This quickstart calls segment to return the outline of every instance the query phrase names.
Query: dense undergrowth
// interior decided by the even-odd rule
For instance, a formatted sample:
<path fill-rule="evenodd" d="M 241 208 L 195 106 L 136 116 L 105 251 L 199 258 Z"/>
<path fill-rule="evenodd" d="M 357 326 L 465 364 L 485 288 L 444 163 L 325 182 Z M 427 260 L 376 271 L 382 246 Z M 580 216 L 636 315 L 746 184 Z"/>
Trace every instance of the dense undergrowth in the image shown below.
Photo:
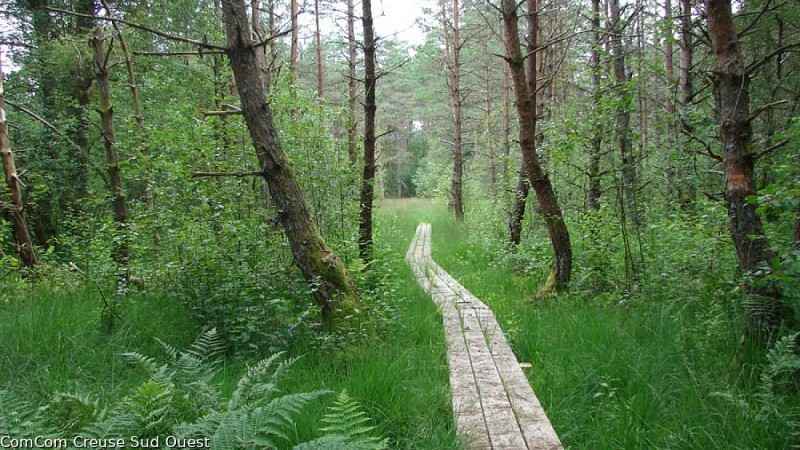
<path fill-rule="evenodd" d="M 539 301 L 532 300 L 536 289 L 548 276 L 548 240 L 543 226 L 534 223 L 517 252 L 510 252 L 502 245 L 506 225 L 480 208 L 475 208 L 465 224 L 457 224 L 440 208 L 421 207 L 420 217 L 432 222 L 433 258 L 495 311 L 519 360 L 533 363 L 529 378 L 566 448 L 796 448 L 800 443 L 800 401 L 797 394 L 800 357 L 794 344 L 796 330 L 783 330 L 783 336 L 767 351 L 740 347 L 743 311 L 732 248 L 726 239 L 723 211 L 697 218 L 677 217 L 648 225 L 642 234 L 642 264 L 633 289 L 626 288 L 621 270 L 621 236 L 608 231 L 590 217 L 581 217 L 570 225 L 576 248 L 576 276 L 568 292 Z M 788 285 L 795 262 L 789 262 L 780 275 Z M 789 302 L 796 301 L 797 290 L 786 289 Z"/>
<path fill-rule="evenodd" d="M 287 306 L 282 315 L 264 323 L 262 314 L 236 318 L 244 331 L 214 332 L 221 354 L 204 355 L 213 373 L 186 373 L 174 356 L 194 355 L 192 343 L 202 331 L 220 323 L 194 311 L 197 296 L 175 291 L 175 279 L 169 279 L 166 288 L 149 283 L 142 292 L 134 292 L 119 302 L 117 327 L 110 334 L 98 327 L 105 302 L 111 299 L 106 284 L 90 282 L 67 270 L 53 270 L 53 276 L 33 287 L 20 280 L 8 285 L 0 311 L 0 390 L 5 392 L 0 408 L 1 432 L 22 438 L 40 434 L 68 438 L 75 435 L 162 437 L 160 444 L 165 445 L 164 436 L 215 437 L 214 448 L 349 448 L 366 443 L 377 449 L 385 442 L 390 448 L 458 448 L 450 406 L 444 341 L 438 311 L 420 291 L 402 256 L 413 232 L 400 232 L 392 221 L 381 216 L 378 234 L 380 242 L 372 269 L 352 267 L 365 300 L 369 303 L 371 322 L 362 328 L 322 334 L 316 327 L 316 312 L 303 302 L 304 288 L 292 294 L 290 286 L 268 292 Z M 292 364 L 274 381 L 270 370 L 258 377 L 250 376 L 249 387 L 263 403 L 234 403 L 250 368 L 279 351 L 285 352 L 282 358 Z M 283 406 L 288 421 L 264 424 L 271 442 L 241 433 L 250 419 L 270 406 L 273 399 Z M 234 292 L 251 293 L 259 283 L 257 277 L 241 285 L 215 290 L 217 298 L 207 303 L 235 316 L 236 310 L 219 302 L 238 302 Z M 199 263 L 180 283 L 199 282 L 197 276 L 214 286 L 216 265 L 209 265 L 201 272 Z M 249 347 L 230 339 L 238 335 L 263 345 Z M 13 427 L 13 416 L 30 425 L 23 430 Z M 221 281 L 233 278 L 230 269 L 219 273 Z M 278 282 L 265 277 L 260 289 Z M 301 403 L 283 402 L 307 394 Z M 271 334 L 247 337 L 267 329 Z"/>
<path fill-rule="evenodd" d="M 115 430 L 126 435 L 151 436 L 215 437 L 216 448 L 290 448 L 339 448 L 359 442 L 369 447 L 444 449 L 459 448 L 452 417 L 441 316 L 416 284 L 403 258 L 418 222 L 433 223 L 433 258 L 494 309 L 520 361 L 533 363 L 529 378 L 566 448 L 792 448 L 800 444 L 800 402 L 797 397 L 799 361 L 790 329 L 766 352 L 739 348 L 742 310 L 732 251 L 726 240 L 721 210 L 702 217 L 674 217 L 645 226 L 641 241 L 641 264 L 633 285 L 627 284 L 620 268 L 621 238 L 589 216 L 570 222 L 576 249 L 576 276 L 568 292 L 533 303 L 533 293 L 547 275 L 549 253 L 544 231 L 532 222 L 518 251 L 510 253 L 504 244 L 505 224 L 481 208 L 471 210 L 466 223 L 455 223 L 441 204 L 421 200 L 385 201 L 377 209 L 377 259 L 369 268 L 350 262 L 373 319 L 367 326 L 326 335 L 316 328 L 315 310 L 302 301 L 305 291 L 280 282 L 293 276 L 291 270 L 269 277 L 247 270 L 244 278 L 232 268 L 197 262 L 178 280 L 167 278 L 164 287 L 152 282 L 120 301 L 118 325 L 110 334 L 98 327 L 108 288 L 73 271 L 49 268 L 51 276 L 32 287 L 24 279 L 7 284 L 0 310 L 0 415 L 4 420 L 0 428 L 27 422 L 27 433 L 113 435 Z M 263 311 L 248 317 L 223 302 L 237 303 L 236 292 L 284 305 L 267 323 Z M 210 320 L 195 308 L 208 292 L 218 296 L 207 304 L 236 320 Z M 242 328 L 214 334 L 217 344 L 196 346 L 219 324 L 237 324 Z M 252 427 L 237 426 L 265 416 L 269 410 L 275 419 Z M 216 273 L 232 285 L 215 290 Z M 200 285 L 191 295 L 175 290 Z M 789 280 L 791 265 L 781 275 Z"/>

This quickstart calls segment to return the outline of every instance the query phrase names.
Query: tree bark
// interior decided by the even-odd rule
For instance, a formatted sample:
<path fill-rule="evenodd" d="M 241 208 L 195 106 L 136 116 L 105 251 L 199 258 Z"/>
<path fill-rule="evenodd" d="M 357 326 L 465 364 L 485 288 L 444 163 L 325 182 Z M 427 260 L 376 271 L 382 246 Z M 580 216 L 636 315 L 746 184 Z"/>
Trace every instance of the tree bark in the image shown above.
<path fill-rule="evenodd" d="M 569 234 L 557 199 L 548 175 L 542 168 L 536 148 L 536 113 L 533 102 L 533 93 L 529 91 L 529 86 L 535 86 L 535 80 L 527 80 L 524 67 L 525 59 L 522 55 L 518 27 L 517 6 L 515 0 L 502 0 L 502 9 L 506 57 L 510 67 L 516 100 L 516 104 L 520 128 L 520 145 L 522 153 L 523 164 L 530 183 L 536 194 L 542 216 L 548 230 L 554 253 L 553 269 L 546 285 L 541 288 L 537 295 L 542 296 L 554 290 L 559 291 L 566 288 L 571 277 L 572 261 L 572 252 Z"/>
<path fill-rule="evenodd" d="M 0 154 L 4 168 L 5 179 L 10 192 L 11 202 L 8 209 L 11 220 L 16 252 L 23 267 L 34 267 L 38 262 L 28 229 L 24 213 L 25 208 L 22 198 L 21 185 L 16 168 L 8 133 L 8 124 L 5 112 L 5 104 L 2 63 L 2 58 L 0 55 Z"/>
<path fill-rule="evenodd" d="M 508 63 L 504 60 L 503 65 L 503 104 L 502 159 L 502 172 L 501 176 L 503 197 L 505 200 L 506 194 L 510 188 L 509 169 L 510 149 L 511 145 L 510 140 L 511 131 L 510 108 L 511 102 L 510 98 L 511 90 L 510 72 Z"/>
<path fill-rule="evenodd" d="M 591 132 L 589 154 L 589 165 L 587 171 L 588 181 L 587 206 L 590 211 L 598 211 L 600 207 L 601 188 L 600 171 L 602 136 L 602 125 L 601 104 L 602 96 L 600 54 L 602 36 L 600 26 L 600 0 L 592 0 L 592 14 L 590 20 L 592 36 L 592 43 L 590 53 L 590 65 L 592 76 L 592 100 L 594 110 L 591 117 Z"/>
<path fill-rule="evenodd" d="M 621 18 L 619 0 L 610 0 L 609 5 L 610 20 L 612 25 L 610 43 L 613 65 L 613 72 L 616 85 L 615 90 L 617 94 L 616 115 L 616 133 L 621 162 L 623 207 L 626 220 L 633 224 L 637 230 L 640 226 L 640 218 L 635 198 L 636 192 L 636 164 L 634 160 L 630 126 L 631 96 L 626 85 L 629 80 L 625 68 L 625 56 L 622 39 L 625 28 Z"/>
<path fill-rule="evenodd" d="M 319 0 L 315 0 L 315 27 L 316 55 L 317 81 L 317 87 L 318 101 L 321 106 L 324 102 L 324 78 L 322 54 L 321 27 L 320 29 L 320 4 Z"/>
<path fill-rule="evenodd" d="M 291 24 L 292 28 L 291 35 L 290 58 L 290 64 L 289 68 L 290 72 L 290 86 L 294 87 L 296 81 L 299 56 L 299 20 L 298 0 L 291 0 L 290 12 L 291 14 Z"/>
<path fill-rule="evenodd" d="M 592 105 L 594 109 L 592 116 L 592 134 L 589 144 L 589 166 L 586 172 L 589 179 L 589 190 L 586 201 L 590 211 L 596 211 L 600 209 L 600 197 L 602 193 L 600 186 L 600 157 L 603 138 L 600 109 L 603 96 L 602 85 L 602 76 L 600 64 L 600 50 L 602 45 L 601 41 L 602 37 L 600 29 L 600 0 L 592 0 L 592 14 L 591 18 L 592 40 L 592 46 L 589 57 L 592 74 Z"/>
<path fill-rule="evenodd" d="M 691 74 L 693 62 L 693 52 L 694 38 L 692 34 L 692 12 L 691 10 L 692 0 L 680 0 L 681 6 L 680 26 L 681 32 L 679 67 L 679 88 L 681 104 L 685 107 L 691 104 L 693 95 L 692 77 Z"/>
<path fill-rule="evenodd" d="M 454 155 L 450 194 L 450 206 L 453 210 L 457 220 L 463 220 L 464 216 L 463 201 L 463 158 L 462 125 L 461 67 L 460 54 L 461 45 L 459 33 L 459 0 L 453 0 L 452 23 L 447 18 L 447 0 L 442 0 L 442 22 L 445 44 L 445 64 L 448 74 L 452 106 L 454 126 L 454 135 L 453 139 Z"/>
<path fill-rule="evenodd" d="M 523 168 L 519 174 L 517 186 L 515 190 L 514 198 L 508 223 L 509 231 L 509 246 L 511 251 L 515 251 L 521 242 L 522 227 L 529 191 L 529 184 Z"/>
<path fill-rule="evenodd" d="M 375 133 L 376 97 L 375 92 L 377 79 L 376 74 L 376 51 L 371 4 L 371 0 L 362 0 L 362 20 L 364 39 L 363 43 L 365 64 L 365 73 L 364 78 L 365 92 L 364 111 L 365 115 L 364 134 L 364 164 L 360 200 L 359 243 L 359 250 L 361 258 L 366 261 L 371 261 L 373 246 L 372 219 L 375 176 L 376 170 L 375 152 L 376 140 Z"/>
<path fill-rule="evenodd" d="M 313 220 L 289 159 L 282 148 L 279 136 L 274 124 L 272 112 L 257 63 L 255 54 L 258 50 L 252 41 L 244 0 L 223 0 L 223 16 L 227 34 L 228 48 L 226 52 L 229 56 L 242 106 L 243 115 L 251 137 L 265 179 L 292 251 L 294 262 L 312 288 L 312 296 L 321 310 L 324 323 L 329 327 L 335 326 L 356 308 L 360 300 L 354 284 L 341 261 L 327 246 Z"/>
<path fill-rule="evenodd" d="M 719 120 L 719 129 L 725 173 L 725 186 L 724 195 L 728 213 L 730 233 L 736 250 L 739 269 L 749 276 L 757 278 L 758 267 L 769 259 L 767 240 L 755 204 L 747 200 L 756 193 L 754 178 L 754 158 L 752 146 L 752 130 L 750 120 L 749 79 L 741 53 L 739 40 L 734 26 L 730 0 L 706 0 L 708 26 L 715 62 L 714 91 Z M 747 332 L 768 342 L 774 337 L 782 321 L 788 318 L 779 306 L 780 293 L 774 288 L 768 288 L 755 283 L 750 292 L 762 298 L 758 305 L 751 308 Z"/>
<path fill-rule="evenodd" d="M 114 124 L 114 112 L 109 80 L 109 73 L 107 57 L 103 44 L 104 38 L 101 29 L 96 27 L 91 41 L 94 57 L 93 61 L 97 88 L 99 99 L 98 112 L 102 122 L 103 138 L 110 185 L 114 220 L 117 236 L 115 236 L 112 258 L 117 266 L 118 274 L 122 283 L 126 285 L 129 278 L 129 254 L 128 215 L 118 155 L 116 147 L 117 143 Z"/>
<path fill-rule="evenodd" d="M 358 159 L 357 150 L 357 124 L 356 115 L 357 93 L 357 83 L 356 72 L 357 58 L 355 28 L 355 15 L 354 0 L 347 0 L 347 6 L 348 10 L 347 15 L 348 45 L 348 71 L 349 75 L 348 84 L 348 109 L 349 113 L 348 138 L 348 154 L 352 165 L 356 164 Z"/>
<path fill-rule="evenodd" d="M 263 46 L 256 50 L 256 61 L 262 76 L 264 88 L 268 93 L 270 89 L 271 79 L 269 66 L 268 53 L 269 51 L 267 46 Z M 259 42 L 266 38 L 266 37 L 261 24 L 261 9 L 260 0 L 252 0 L 251 9 L 253 40 Z"/>

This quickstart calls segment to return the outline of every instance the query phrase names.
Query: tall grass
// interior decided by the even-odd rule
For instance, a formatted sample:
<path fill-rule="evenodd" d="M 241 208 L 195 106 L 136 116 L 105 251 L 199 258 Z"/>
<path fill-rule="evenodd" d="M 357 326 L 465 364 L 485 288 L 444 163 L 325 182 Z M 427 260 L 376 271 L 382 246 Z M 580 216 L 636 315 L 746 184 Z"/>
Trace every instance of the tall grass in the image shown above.
<path fill-rule="evenodd" d="M 362 405 L 376 426 L 376 434 L 389 438 L 389 447 L 403 449 L 461 449 L 456 435 L 450 400 L 445 344 L 439 312 L 418 286 L 403 258 L 413 235 L 417 218 L 402 219 L 406 206 L 396 211 L 378 210 L 374 275 L 363 275 L 362 292 L 371 296 L 371 285 L 379 285 L 388 298 L 382 299 L 389 303 L 381 312 L 384 325 L 365 330 L 355 339 L 340 346 L 318 345 L 319 335 L 305 334 L 291 345 L 289 356 L 299 358 L 281 385 L 282 392 L 306 392 L 323 389 L 339 392 L 345 390 Z M 201 327 L 190 319 L 181 302 L 164 295 L 133 295 L 120 304 L 121 326 L 110 335 L 98 328 L 102 299 L 95 287 L 78 287 L 73 289 L 43 289 L 31 291 L 28 299 L 0 304 L 0 389 L 7 388 L 38 404 L 47 403 L 56 393 L 65 391 L 94 394 L 108 400 L 118 400 L 146 378 L 145 374 L 127 364 L 121 354 L 133 351 L 157 357 L 164 351 L 154 337 L 184 349 L 197 337 Z M 325 400 L 311 403 L 297 419 L 295 435 L 290 442 L 304 442 L 318 435 L 320 421 L 334 395 Z M 225 389 L 231 390 L 250 360 L 231 355 L 220 373 Z"/>
<path fill-rule="evenodd" d="M 0 305 L 0 387 L 26 393 L 26 398 L 45 400 L 60 391 L 94 392 L 104 396 L 114 397 L 136 383 L 143 375 L 133 373 L 123 361 L 122 352 L 139 351 L 152 354 L 161 351 L 153 336 L 171 344 L 182 346 L 196 338 L 196 327 L 186 319 L 182 307 L 171 299 L 142 295 L 133 295 L 123 301 L 119 311 L 122 317 L 116 330 L 110 334 L 99 330 L 102 297 L 95 287 L 82 288 L 51 291 L 44 289 L 31 289 L 28 298 Z"/>
<path fill-rule="evenodd" d="M 533 233 L 517 255 L 507 255 L 493 225 L 475 217 L 465 223 L 456 223 L 442 207 L 418 206 L 426 220 L 431 222 L 433 258 L 494 310 L 519 360 L 534 365 L 528 377 L 564 445 L 569 448 L 605 449 L 654 448 L 797 448 L 800 404 L 792 388 L 785 393 L 765 393 L 758 380 L 764 366 L 763 358 L 753 358 L 740 367 L 731 364 L 739 348 L 740 313 L 727 293 L 730 287 L 697 256 L 707 242 L 688 242 L 686 235 L 671 232 L 680 227 L 658 229 L 662 255 L 651 266 L 660 273 L 644 274 L 640 293 L 635 295 L 613 290 L 594 292 L 579 276 L 587 264 L 608 265 L 606 261 L 586 261 L 583 254 L 576 261 L 576 279 L 569 292 L 537 302 L 530 301 L 547 274 L 548 247 L 546 234 Z M 585 249 L 593 245 L 582 233 L 573 233 L 574 246 Z M 702 268 L 691 272 L 684 261 Z M 717 253 L 710 260 L 723 261 Z M 671 266 L 670 258 L 681 261 Z"/>

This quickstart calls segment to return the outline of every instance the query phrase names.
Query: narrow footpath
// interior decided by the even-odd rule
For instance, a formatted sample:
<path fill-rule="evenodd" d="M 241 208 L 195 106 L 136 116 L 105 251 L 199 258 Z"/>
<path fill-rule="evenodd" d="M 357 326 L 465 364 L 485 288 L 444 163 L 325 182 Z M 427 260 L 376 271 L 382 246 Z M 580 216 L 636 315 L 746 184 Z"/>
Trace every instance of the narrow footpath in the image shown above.
<path fill-rule="evenodd" d="M 431 259 L 431 224 L 422 223 L 418 227 L 406 257 L 414 272 L 419 283 L 441 309 L 447 341 L 452 401 L 458 433 L 470 449 L 561 449 L 561 443 L 514 355 L 492 311 Z"/>

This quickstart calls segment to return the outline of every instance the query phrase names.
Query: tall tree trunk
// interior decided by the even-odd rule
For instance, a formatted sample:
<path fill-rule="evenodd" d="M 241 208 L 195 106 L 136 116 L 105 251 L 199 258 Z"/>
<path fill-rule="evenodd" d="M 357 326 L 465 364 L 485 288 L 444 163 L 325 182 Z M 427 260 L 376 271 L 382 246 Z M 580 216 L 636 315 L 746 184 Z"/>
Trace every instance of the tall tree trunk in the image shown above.
<path fill-rule="evenodd" d="M 5 105 L 2 63 L 2 55 L 0 55 L 0 154 L 4 168 L 5 179 L 10 192 L 11 202 L 8 209 L 11 220 L 16 252 L 23 267 L 34 267 L 37 263 L 36 254 L 31 240 L 24 214 L 24 207 L 21 190 L 21 184 L 17 173 L 8 133 L 8 124 L 5 112 Z"/>
<path fill-rule="evenodd" d="M 667 83 L 667 101 L 666 105 L 667 113 L 672 117 L 676 111 L 674 90 L 675 86 L 674 73 L 674 52 L 673 33 L 674 23 L 672 11 L 672 0 L 666 0 L 664 8 L 665 12 L 664 61 L 664 67 Z"/>
<path fill-rule="evenodd" d="M 493 204 L 497 203 L 498 197 L 497 180 L 498 182 L 495 146 L 493 135 L 494 131 L 492 119 L 492 103 L 491 74 L 490 67 L 487 63 L 484 67 L 484 83 L 485 95 L 484 99 L 485 105 L 485 125 L 486 145 L 488 149 L 489 183 L 491 200 Z M 488 43 L 485 48 L 488 55 L 489 53 Z"/>
<path fill-rule="evenodd" d="M 348 153 L 351 165 L 355 165 L 358 157 L 357 152 L 357 122 L 356 117 L 357 91 L 357 86 L 356 69 L 357 61 L 355 27 L 355 15 L 354 0 L 347 0 L 347 6 L 348 10 L 347 17 L 348 43 L 348 72 L 349 76 L 348 83 L 348 103 L 349 121 L 348 128 Z"/>
<path fill-rule="evenodd" d="M 360 200 L 359 243 L 359 250 L 361 258 L 371 262 L 373 245 L 372 221 L 374 189 L 376 168 L 375 153 L 376 139 L 375 135 L 376 97 L 376 51 L 374 35 L 373 20 L 371 9 L 371 0 L 362 0 L 362 22 L 364 38 L 363 49 L 364 49 L 365 69 L 364 78 L 365 92 L 364 111 L 365 115 L 364 134 L 364 164 Z"/>
<path fill-rule="evenodd" d="M 524 167 L 537 198 L 542 216 L 549 233 L 554 253 L 553 270 L 545 286 L 539 290 L 538 296 L 544 295 L 553 290 L 559 291 L 566 288 L 571 276 L 572 262 L 572 254 L 570 238 L 561 210 L 547 173 L 542 169 L 536 147 L 536 114 L 532 97 L 534 93 L 529 91 L 529 86 L 535 85 L 535 81 L 527 80 L 524 67 L 525 59 L 522 55 L 518 28 L 517 4 L 515 0 L 502 0 L 502 13 L 503 17 L 506 58 L 509 63 L 513 82 L 520 129 L 520 144 Z M 529 34 L 535 36 L 534 32 Z"/>
<path fill-rule="evenodd" d="M 273 69 L 278 56 L 278 41 L 273 39 L 269 44 L 269 58 L 266 76 L 267 83 L 271 89 L 273 82 Z M 277 0 L 269 0 L 268 3 L 268 36 L 272 36 L 276 34 L 276 26 L 275 21 L 276 17 L 275 8 L 275 4 Z"/>
<path fill-rule="evenodd" d="M 757 194 L 754 179 L 754 158 L 752 146 L 752 131 L 750 119 L 749 80 L 741 54 L 739 39 L 734 26 L 730 0 L 706 0 L 708 26 L 715 62 L 714 91 L 719 120 L 719 127 L 725 171 L 725 185 L 724 196 L 727 207 L 731 236 L 736 249 L 739 268 L 743 273 L 756 278 L 759 265 L 765 263 L 769 257 L 767 240 L 755 205 L 747 199 Z M 748 334 L 770 341 L 774 337 L 782 321 L 788 318 L 778 305 L 780 294 L 775 288 L 766 288 L 756 283 L 750 291 L 763 299 L 756 306 L 751 307 Z"/>
<path fill-rule="evenodd" d="M 297 77 L 297 72 L 299 57 L 299 20 L 298 0 L 291 0 L 290 12 L 291 16 L 291 24 L 292 28 L 291 35 L 290 58 L 290 64 L 289 68 L 290 72 L 290 86 L 294 87 Z"/>
<path fill-rule="evenodd" d="M 322 47 L 320 21 L 320 4 L 319 0 L 315 0 L 315 30 L 316 52 L 317 83 L 317 87 L 318 101 L 321 106 L 324 102 L 324 74 L 323 70 Z"/>
<path fill-rule="evenodd" d="M 107 57 L 103 44 L 104 38 L 101 28 L 97 27 L 94 32 L 91 42 L 94 57 L 93 62 L 99 99 L 98 112 L 101 117 L 104 143 L 111 193 L 114 220 L 117 236 L 115 236 L 112 257 L 117 267 L 118 275 L 124 287 L 129 277 L 129 254 L 128 215 L 118 155 L 116 147 L 117 143 L 114 124 L 114 112 L 109 80 L 109 73 Z"/>
<path fill-rule="evenodd" d="M 270 89 L 271 79 L 268 56 L 269 51 L 267 46 L 262 46 L 256 50 L 256 62 L 261 73 L 265 91 L 269 92 Z M 263 30 L 261 22 L 261 9 L 260 0 L 251 0 L 251 13 L 253 40 L 257 42 L 264 40 L 266 36 Z"/>
<path fill-rule="evenodd" d="M 680 0 L 681 11 L 680 20 L 680 42 L 678 88 L 678 98 L 681 108 L 680 129 L 686 134 L 692 133 L 692 127 L 685 115 L 693 101 L 693 79 L 692 75 L 693 65 L 693 53 L 694 37 L 692 33 L 692 8 L 693 0 Z M 680 200 L 681 208 L 685 210 L 693 205 L 695 198 L 695 187 L 692 181 L 686 178 L 682 181 L 682 194 Z M 682 139 L 682 154 L 687 157 L 695 158 L 695 153 L 689 148 L 688 139 Z"/>
<path fill-rule="evenodd" d="M 680 29 L 680 43 L 679 76 L 678 87 L 680 94 L 680 101 L 682 106 L 687 106 L 692 102 L 693 92 L 691 71 L 693 63 L 693 51 L 694 39 L 692 33 L 692 0 L 680 0 L 681 4 Z"/>
<path fill-rule="evenodd" d="M 600 54 L 602 37 L 600 26 L 600 0 L 592 0 L 592 14 L 590 19 L 592 36 L 592 43 L 590 53 L 590 63 L 592 75 L 592 105 L 594 109 L 591 116 L 591 132 L 589 154 L 589 164 L 587 172 L 589 186 L 587 196 L 587 206 L 590 211 L 598 211 L 600 206 L 601 189 L 600 170 L 602 136 L 603 132 L 601 123 L 602 119 L 601 110 L 602 106 L 601 102 L 602 98 Z"/>
<path fill-rule="evenodd" d="M 623 204 L 625 209 L 625 218 L 637 228 L 641 225 L 635 198 L 636 192 L 636 163 L 633 152 L 630 126 L 631 96 L 628 90 L 627 84 L 629 80 L 625 68 L 625 55 L 622 38 L 625 29 L 620 12 L 619 0 L 609 0 L 610 21 L 612 25 L 610 41 L 614 77 L 616 85 L 615 90 L 617 94 L 616 117 L 616 132 L 621 162 Z"/>
<path fill-rule="evenodd" d="M 511 90 L 511 86 L 509 64 L 504 61 L 503 64 L 503 112 L 502 151 L 502 173 L 501 175 L 503 199 L 507 198 L 506 194 L 510 189 L 510 179 L 509 168 L 510 150 L 511 144 L 510 139 L 511 131 L 510 108 L 511 102 L 510 98 Z"/>
<path fill-rule="evenodd" d="M 131 91 L 131 98 L 133 106 L 140 147 L 145 151 L 144 121 L 136 78 L 133 64 L 127 43 L 117 22 L 112 22 L 113 27 L 119 39 L 126 65 L 129 87 Z M 146 163 L 144 185 L 144 198 L 152 217 L 153 237 L 153 241 L 156 246 L 160 246 L 161 242 L 161 238 L 158 228 L 155 207 L 154 197 L 150 188 L 150 175 L 152 170 L 152 166 L 149 157 Z M 106 10 L 109 16 L 113 14 L 106 0 L 101 0 L 101 3 Z"/>
<path fill-rule="evenodd" d="M 448 73 L 452 105 L 454 125 L 454 135 L 453 139 L 454 155 L 450 194 L 450 206 L 453 210 L 457 220 L 463 220 L 464 216 L 462 187 L 463 183 L 463 155 L 462 132 L 462 96 L 460 84 L 461 76 L 461 66 L 460 55 L 461 45 L 459 33 L 459 0 L 453 0 L 452 7 L 452 22 L 447 19 L 447 0 L 442 0 L 442 21 L 445 43 L 445 63 Z"/>
<path fill-rule="evenodd" d="M 290 246 L 295 264 L 312 287 L 312 296 L 321 310 L 324 323 L 329 327 L 335 326 L 355 309 L 360 302 L 356 289 L 342 262 L 327 246 L 313 220 L 289 159 L 282 149 L 279 136 L 274 124 L 272 112 L 257 63 L 244 0 L 223 0 L 223 12 L 228 44 L 227 53 L 230 59 L 242 106 L 243 115 L 273 201 Z"/>

